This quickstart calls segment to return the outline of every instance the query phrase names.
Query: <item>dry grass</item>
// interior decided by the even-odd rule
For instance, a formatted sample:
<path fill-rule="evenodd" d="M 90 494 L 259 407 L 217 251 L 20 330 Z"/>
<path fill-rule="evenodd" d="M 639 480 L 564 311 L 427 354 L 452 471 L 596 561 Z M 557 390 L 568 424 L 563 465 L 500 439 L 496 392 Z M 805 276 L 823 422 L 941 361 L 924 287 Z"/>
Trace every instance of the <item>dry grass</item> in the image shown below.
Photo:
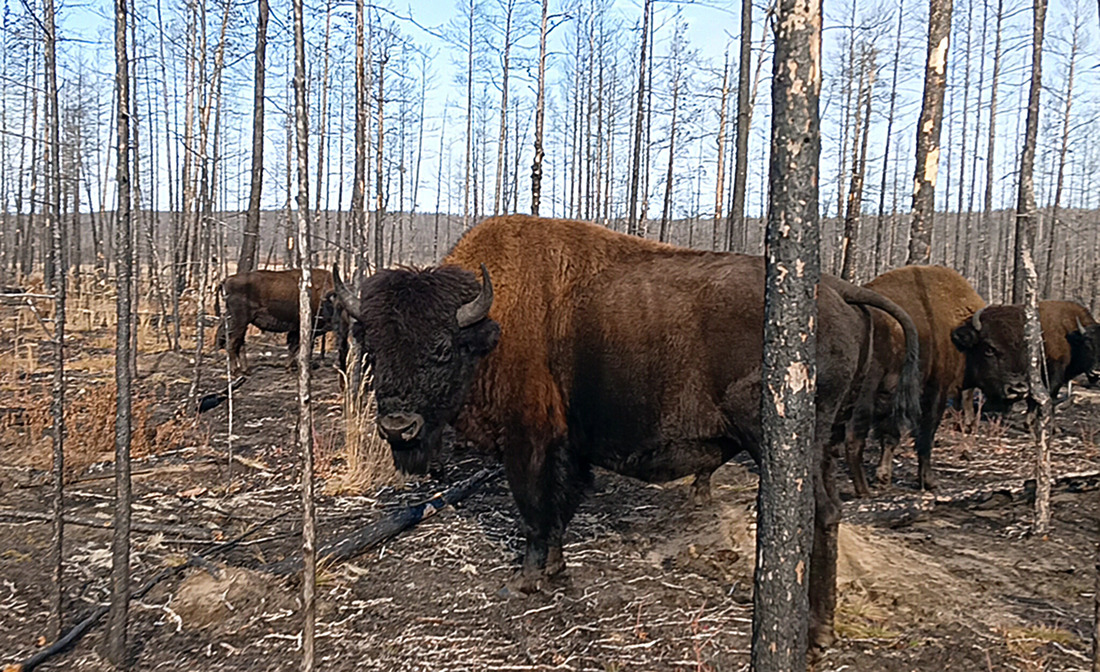
<path fill-rule="evenodd" d="M 115 424 L 117 409 L 115 384 L 111 383 L 87 386 L 69 391 L 66 401 L 65 477 L 68 482 L 78 477 L 92 464 L 114 460 Z M 8 410 L 0 415 L 0 438 L 14 464 L 46 470 L 52 463 L 52 435 L 51 396 L 48 388 L 15 391 L 7 398 Z M 139 458 L 178 446 L 190 435 L 188 425 L 177 418 L 155 423 L 150 416 L 152 400 L 135 396 L 132 409 L 132 457 Z"/>
<path fill-rule="evenodd" d="M 382 485 L 394 483 L 398 480 L 388 443 L 378 434 L 374 416 L 375 403 L 373 390 L 360 388 L 356 399 L 352 394 L 344 393 L 344 402 L 345 462 L 343 471 L 335 471 L 326 482 L 326 491 L 332 494 L 360 494 Z M 364 388 L 369 388 L 369 382 L 365 381 Z"/>

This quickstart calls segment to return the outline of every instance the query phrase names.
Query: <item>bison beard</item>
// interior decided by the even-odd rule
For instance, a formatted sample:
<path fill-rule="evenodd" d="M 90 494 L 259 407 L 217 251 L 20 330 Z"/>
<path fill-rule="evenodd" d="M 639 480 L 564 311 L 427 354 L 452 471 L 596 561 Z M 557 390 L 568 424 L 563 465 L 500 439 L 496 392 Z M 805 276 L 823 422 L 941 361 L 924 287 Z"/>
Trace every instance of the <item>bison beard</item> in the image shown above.
<path fill-rule="evenodd" d="M 438 447 L 442 426 L 453 421 L 462 436 L 486 448 L 500 450 L 527 541 L 523 566 L 511 584 L 522 591 L 537 590 L 542 580 L 564 569 L 561 540 L 596 466 L 647 481 L 666 481 L 695 473 L 703 478 L 743 449 L 759 460 L 764 267 L 762 258 L 687 250 L 624 235 L 581 222 L 512 216 L 489 219 L 466 234 L 438 268 L 384 270 L 365 281 L 357 298 L 334 276 L 337 299 L 359 323 L 356 333 L 370 357 L 381 428 L 393 446 L 395 462 L 423 469 Z M 844 299 L 896 310 L 913 336 L 916 330 L 900 308 L 872 292 L 829 277 L 820 287 L 818 304 L 817 435 L 824 444 L 834 423 L 851 410 L 854 384 L 867 360 L 869 317 Z M 832 451 L 820 445 L 814 462 L 815 528 L 809 583 L 812 641 L 823 646 L 832 641 L 837 530 L 840 508 L 834 485 Z M 915 399 L 916 346 L 914 341 L 900 387 L 903 399 Z M 493 288 L 489 312 L 464 310 Z M 487 267 L 480 284 L 473 271 Z M 460 319 L 473 311 L 477 320 Z"/>

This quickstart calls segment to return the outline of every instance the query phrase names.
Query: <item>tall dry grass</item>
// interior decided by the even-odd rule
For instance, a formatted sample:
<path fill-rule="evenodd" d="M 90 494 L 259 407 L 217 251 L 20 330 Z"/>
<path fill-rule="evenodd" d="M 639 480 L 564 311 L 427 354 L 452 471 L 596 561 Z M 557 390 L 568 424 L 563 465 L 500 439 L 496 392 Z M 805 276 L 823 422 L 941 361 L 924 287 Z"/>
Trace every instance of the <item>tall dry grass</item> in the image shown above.
<path fill-rule="evenodd" d="M 399 482 L 393 462 L 389 445 L 379 434 L 375 420 L 375 398 L 369 379 L 365 377 L 363 385 L 355 396 L 346 392 L 343 396 L 344 437 L 345 461 L 343 470 L 334 470 L 326 482 L 326 490 L 331 494 L 361 494 L 385 485 Z"/>

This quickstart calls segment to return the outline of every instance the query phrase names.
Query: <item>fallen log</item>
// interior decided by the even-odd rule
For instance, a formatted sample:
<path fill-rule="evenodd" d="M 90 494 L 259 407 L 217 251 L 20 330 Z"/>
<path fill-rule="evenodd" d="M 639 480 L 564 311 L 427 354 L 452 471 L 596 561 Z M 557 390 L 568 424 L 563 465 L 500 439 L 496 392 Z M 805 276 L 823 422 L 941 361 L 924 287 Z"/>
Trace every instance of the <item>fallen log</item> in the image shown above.
<path fill-rule="evenodd" d="M 87 616 L 54 643 L 21 662 L 5 666 L 4 672 L 30 672 L 49 658 L 70 648 L 92 628 L 109 610 L 109 604 L 97 607 Z M 261 528 L 286 515 L 285 511 L 252 526 L 240 535 L 231 540 L 214 545 L 199 553 L 192 555 L 187 562 L 177 566 L 164 569 L 130 596 L 129 600 L 140 600 L 155 586 L 162 581 L 181 572 L 190 567 L 206 565 L 206 558 L 232 549 Z"/>
<path fill-rule="evenodd" d="M 436 494 L 427 500 L 398 511 L 357 530 L 341 539 L 325 544 L 318 553 L 318 564 L 329 564 L 348 560 L 412 527 L 446 507 L 462 501 L 487 481 L 501 473 L 501 468 L 482 470 L 470 478 L 447 490 Z M 267 572 L 280 575 L 290 575 L 302 570 L 300 557 L 291 557 L 262 568 Z"/>

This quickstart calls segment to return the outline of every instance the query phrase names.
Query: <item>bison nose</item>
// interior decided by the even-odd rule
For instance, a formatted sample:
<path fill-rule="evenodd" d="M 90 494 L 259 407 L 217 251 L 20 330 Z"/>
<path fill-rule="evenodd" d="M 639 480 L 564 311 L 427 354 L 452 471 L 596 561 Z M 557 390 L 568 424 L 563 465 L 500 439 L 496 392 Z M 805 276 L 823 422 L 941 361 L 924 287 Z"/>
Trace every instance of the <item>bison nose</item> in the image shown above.
<path fill-rule="evenodd" d="M 409 442 L 416 438 L 424 424 L 424 419 L 420 414 L 414 413 L 397 412 L 382 416 L 378 421 L 378 425 L 385 437 L 390 441 L 402 441 Z"/>
<path fill-rule="evenodd" d="M 1027 382 L 1014 382 L 1016 383 L 1011 383 L 1006 386 L 1006 397 L 1009 399 L 1020 399 L 1024 398 L 1029 394 L 1030 390 L 1029 386 Z"/>

